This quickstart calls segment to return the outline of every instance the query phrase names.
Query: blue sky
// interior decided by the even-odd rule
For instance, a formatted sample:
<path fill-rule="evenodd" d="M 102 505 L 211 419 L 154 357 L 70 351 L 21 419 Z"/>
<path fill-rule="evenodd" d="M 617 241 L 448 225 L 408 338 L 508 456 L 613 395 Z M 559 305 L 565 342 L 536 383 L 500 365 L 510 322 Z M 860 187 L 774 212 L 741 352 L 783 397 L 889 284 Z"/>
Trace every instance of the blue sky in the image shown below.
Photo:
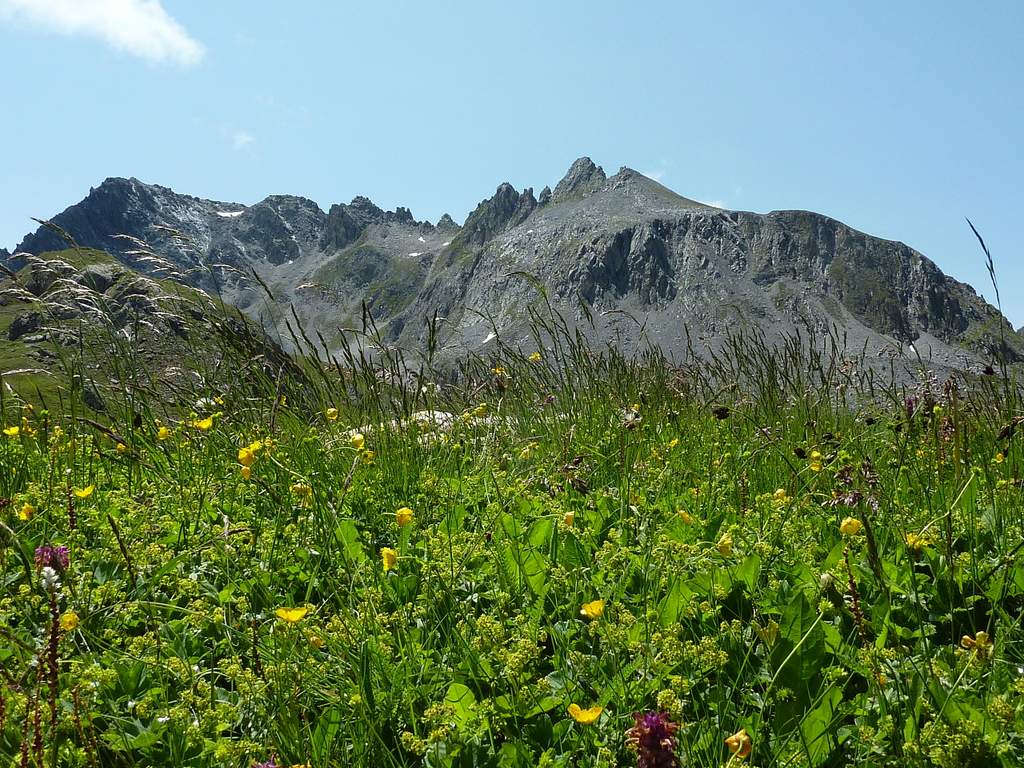
<path fill-rule="evenodd" d="M 325 207 L 362 193 L 388 209 L 405 204 L 419 218 L 435 220 L 446 210 L 459 220 L 504 179 L 519 187 L 553 185 L 576 156 L 589 155 L 610 173 L 627 164 L 687 196 L 748 211 L 799 208 L 824 212 L 872 234 L 905 241 L 993 300 L 981 254 L 963 217 L 972 218 L 994 253 L 1006 311 L 1016 326 L 1024 324 L 1024 278 L 1019 227 L 1024 171 L 1024 3 L 882 2 L 554 2 L 255 2 L 251 0 L 0 0 L 0 91 L 6 112 L 0 130 L 0 244 L 10 248 L 32 227 L 29 216 L 48 217 L 80 199 L 106 176 L 132 176 L 199 196 L 249 204 L 275 192 L 305 195 Z"/>

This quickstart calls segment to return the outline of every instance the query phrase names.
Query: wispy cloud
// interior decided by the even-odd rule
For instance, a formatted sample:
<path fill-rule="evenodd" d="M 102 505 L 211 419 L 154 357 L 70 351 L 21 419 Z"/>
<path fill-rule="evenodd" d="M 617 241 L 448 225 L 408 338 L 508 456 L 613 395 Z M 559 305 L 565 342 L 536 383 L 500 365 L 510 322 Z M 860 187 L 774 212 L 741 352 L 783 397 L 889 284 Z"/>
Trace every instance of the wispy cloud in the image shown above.
<path fill-rule="evenodd" d="M 728 206 L 726 202 L 721 200 L 706 200 L 694 199 L 699 203 L 712 207 L 724 209 L 728 209 Z"/>
<path fill-rule="evenodd" d="M 173 18 L 162 7 L 160 0 L 0 0 L 0 21 L 19 21 L 34 25 L 46 30 L 68 35 L 80 35 L 95 38 L 118 50 L 158 63 L 172 63 L 188 66 L 198 63 L 204 55 L 204 48 Z"/>
<path fill-rule="evenodd" d="M 246 148 L 252 144 L 255 140 L 254 136 L 248 132 L 243 130 L 237 130 L 232 132 L 230 139 L 234 150 L 241 150 Z"/>
<path fill-rule="evenodd" d="M 657 169 L 659 170 L 645 171 L 641 174 L 655 181 L 660 182 L 665 176 L 667 172 L 665 169 Z"/>

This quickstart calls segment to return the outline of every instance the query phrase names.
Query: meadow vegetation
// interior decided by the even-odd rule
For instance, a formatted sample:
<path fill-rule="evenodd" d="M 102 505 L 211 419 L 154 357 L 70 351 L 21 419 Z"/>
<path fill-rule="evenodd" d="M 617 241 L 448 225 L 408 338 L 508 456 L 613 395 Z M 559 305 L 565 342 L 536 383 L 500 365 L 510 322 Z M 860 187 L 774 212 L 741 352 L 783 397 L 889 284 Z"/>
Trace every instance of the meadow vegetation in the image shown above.
<path fill-rule="evenodd" d="M 103 416 L 89 411 L 71 379 L 58 403 L 0 384 L 0 764 L 16 766 L 510 766 L 1010 766 L 1024 763 L 1024 507 L 1022 500 L 1021 402 L 1014 382 L 995 374 L 897 383 L 829 340 L 794 339 L 772 351 L 758 338 L 733 337 L 719 353 L 676 365 L 652 351 L 633 357 L 592 349 L 552 321 L 534 316 L 535 343 L 525 351 L 502 345 L 445 373 L 431 363 L 349 349 L 343 365 L 308 359 L 287 376 L 280 365 L 210 370 L 173 396 L 138 384 L 138 360 L 125 361 Z"/>

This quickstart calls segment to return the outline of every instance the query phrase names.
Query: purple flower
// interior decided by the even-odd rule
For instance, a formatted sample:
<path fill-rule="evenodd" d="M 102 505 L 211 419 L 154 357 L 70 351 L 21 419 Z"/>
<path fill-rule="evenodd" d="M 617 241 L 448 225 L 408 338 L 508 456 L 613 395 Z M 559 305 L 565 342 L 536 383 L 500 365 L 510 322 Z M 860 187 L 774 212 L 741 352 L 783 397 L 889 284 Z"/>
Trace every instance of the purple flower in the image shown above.
<path fill-rule="evenodd" d="M 626 732 L 626 741 L 629 748 L 638 754 L 637 768 L 674 768 L 680 764 L 676 752 L 678 744 L 675 735 L 679 725 L 671 721 L 665 712 L 632 713 L 636 724 Z"/>
<path fill-rule="evenodd" d="M 278 768 L 274 758 L 272 756 L 268 761 L 261 763 L 257 763 L 253 765 L 253 768 Z"/>
<path fill-rule="evenodd" d="M 63 572 L 69 565 L 69 549 L 65 546 L 54 547 L 49 545 L 44 545 L 36 548 L 34 558 L 37 568 L 49 567 L 58 572 Z"/>

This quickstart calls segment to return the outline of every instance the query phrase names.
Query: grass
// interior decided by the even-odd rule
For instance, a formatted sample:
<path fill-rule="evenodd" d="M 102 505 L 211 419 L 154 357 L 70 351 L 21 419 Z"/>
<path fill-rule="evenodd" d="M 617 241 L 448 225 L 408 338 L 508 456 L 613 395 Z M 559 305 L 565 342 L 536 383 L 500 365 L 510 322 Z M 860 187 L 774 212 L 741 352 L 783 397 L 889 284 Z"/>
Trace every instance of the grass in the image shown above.
<path fill-rule="evenodd" d="M 4 391 L 0 443 L 0 758 L 10 765 L 369 766 L 565 766 L 670 765 L 666 751 L 695 766 L 1013 766 L 1024 762 L 1024 578 L 1019 389 L 994 377 L 923 380 L 909 390 L 879 378 L 832 343 L 770 350 L 756 338 L 733 337 L 717 355 L 677 367 L 652 352 L 635 359 L 593 350 L 534 313 L 538 356 L 502 346 L 489 359 L 468 358 L 454 374 L 402 361 L 351 356 L 344 367 L 304 361 L 308 376 L 286 378 L 270 367 L 212 370 L 170 409 L 152 392 L 113 388 L 109 421 L 89 418 L 74 387 L 48 412 Z M 632 713 L 654 712 L 680 727 L 663 731 L 662 762 L 636 751 L 645 734 Z M 125 370 L 139 363 L 131 347 L 119 347 Z"/>

